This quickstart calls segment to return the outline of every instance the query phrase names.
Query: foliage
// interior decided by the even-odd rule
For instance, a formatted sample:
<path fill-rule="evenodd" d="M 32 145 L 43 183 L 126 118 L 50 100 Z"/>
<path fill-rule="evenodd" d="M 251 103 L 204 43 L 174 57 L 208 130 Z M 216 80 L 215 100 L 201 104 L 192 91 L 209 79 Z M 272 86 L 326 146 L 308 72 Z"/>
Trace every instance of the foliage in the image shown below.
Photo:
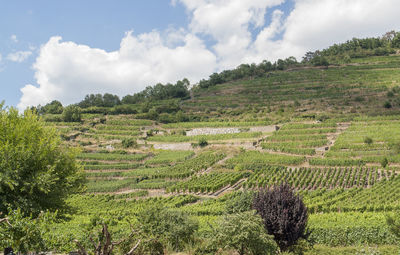
<path fill-rule="evenodd" d="M 228 214 L 245 212 L 251 210 L 252 206 L 253 199 L 254 193 L 250 191 L 244 190 L 245 191 L 235 193 L 233 197 L 226 202 L 226 211 Z"/>
<path fill-rule="evenodd" d="M 136 139 L 132 138 L 126 138 L 122 140 L 122 147 L 125 148 L 137 147 L 137 143 Z"/>
<path fill-rule="evenodd" d="M 114 254 L 115 247 L 119 248 L 118 246 L 128 245 L 133 242 L 135 231 L 132 230 L 130 235 L 121 240 L 117 241 L 113 241 L 112 234 L 110 233 L 108 225 L 97 217 L 91 219 L 91 222 L 86 227 L 85 239 L 84 242 L 75 239 L 74 241 L 78 249 L 78 255 L 86 255 L 89 253 L 86 251 L 93 248 L 93 252 L 88 254 L 100 255 L 110 255 Z M 124 255 L 132 255 L 138 248 L 141 242 L 140 238 L 135 245 L 132 244 L 128 252 Z M 101 229 L 97 229 L 100 225 Z"/>
<path fill-rule="evenodd" d="M 208 143 L 205 137 L 201 137 L 198 142 L 198 144 L 200 147 L 204 147 L 208 145 Z"/>
<path fill-rule="evenodd" d="M 122 103 L 127 104 L 135 104 L 147 101 L 154 101 L 175 98 L 179 98 L 183 99 L 189 96 L 188 86 L 189 88 L 190 82 L 186 79 L 184 79 L 175 83 L 177 84 L 168 84 L 164 85 L 159 83 L 154 86 L 150 86 L 146 87 L 146 89 L 141 92 L 137 93 L 133 95 L 128 95 L 122 98 Z"/>
<path fill-rule="evenodd" d="M 380 162 L 382 167 L 385 168 L 388 164 L 389 163 L 387 158 L 385 157 L 380 161 L 382 162 Z"/>
<path fill-rule="evenodd" d="M 392 108 L 392 104 L 388 101 L 386 101 L 383 106 L 385 107 L 383 108 L 388 108 L 386 109 Z"/>
<path fill-rule="evenodd" d="M 311 63 L 315 66 L 329 66 L 329 63 L 327 59 L 323 56 L 317 55 L 312 58 Z"/>
<path fill-rule="evenodd" d="M 6 205 L 10 204 L 12 208 L 20 208 L 25 213 L 32 213 L 37 214 L 42 210 L 50 209 L 53 210 L 62 208 L 64 203 L 64 199 L 70 194 L 80 189 L 83 179 L 81 168 L 75 160 L 76 155 L 76 151 L 61 145 L 61 140 L 54 128 L 45 127 L 37 115 L 28 110 L 23 115 L 19 115 L 18 111 L 11 107 L 8 111 L 0 108 L 0 203 L 0 212 L 6 212 Z"/>
<path fill-rule="evenodd" d="M 241 64 L 236 68 L 232 70 L 226 70 L 219 73 L 215 73 L 211 74 L 207 80 L 204 79 L 200 81 L 198 86 L 203 89 L 209 88 L 219 84 L 250 77 L 259 77 L 269 72 L 277 70 L 284 70 L 294 66 L 298 65 L 297 61 L 294 57 L 290 57 L 283 60 L 279 59 L 274 63 L 265 60 L 258 64 Z"/>
<path fill-rule="evenodd" d="M 33 216 L 25 217 L 20 208 L 15 210 L 8 208 L 9 213 L 2 221 L 0 218 L 0 249 L 10 247 L 15 251 L 22 253 L 47 251 L 51 248 L 47 238 L 51 231 L 50 232 L 49 226 L 54 220 L 56 215 L 48 212 L 38 214 L 40 215 L 36 218 L 31 217 Z"/>
<path fill-rule="evenodd" d="M 80 122 L 82 117 L 81 116 L 81 110 L 78 106 L 72 105 L 68 105 L 70 106 L 65 107 L 62 113 L 62 118 L 64 122 Z"/>
<path fill-rule="evenodd" d="M 309 234 L 306 230 L 308 216 L 307 209 L 300 197 L 294 193 L 294 191 L 290 186 L 283 184 L 270 190 L 261 190 L 254 196 L 253 207 L 261 217 L 263 220 L 264 226 L 269 235 L 273 235 L 275 240 L 282 251 L 286 251 L 292 246 L 296 244 L 299 239 L 303 239 L 307 240 Z"/>
<path fill-rule="evenodd" d="M 389 229 L 389 230 L 397 239 L 400 243 L 400 224 L 399 220 L 397 216 L 397 214 L 395 218 L 393 215 L 387 215 L 386 218 L 386 224 L 388 225 Z"/>
<path fill-rule="evenodd" d="M 49 103 L 44 106 L 40 106 L 40 104 L 37 108 L 37 110 L 39 114 L 61 114 L 63 111 L 63 107 L 61 103 L 62 102 L 56 101 L 58 100 L 53 100 L 53 101 Z"/>
<path fill-rule="evenodd" d="M 368 137 L 365 137 L 364 139 L 364 143 L 369 145 L 373 143 L 373 142 L 372 138 Z"/>
<path fill-rule="evenodd" d="M 250 254 L 254 255 L 263 254 L 276 254 L 278 248 L 272 237 L 272 236 L 267 235 L 262 226 L 263 224 L 262 219 L 252 211 L 245 212 L 229 215 L 225 215 L 217 224 L 217 228 L 215 231 L 215 237 L 216 246 L 226 250 L 233 249 L 240 255 Z"/>
<path fill-rule="evenodd" d="M 86 95 L 84 100 L 78 103 L 78 106 L 82 108 L 97 107 L 111 107 L 116 106 L 121 104 L 121 102 L 118 96 L 107 93 L 103 95 L 99 94 L 94 94 Z"/>
<path fill-rule="evenodd" d="M 198 223 L 192 219 L 185 213 L 177 211 L 168 210 L 159 205 L 158 205 L 148 207 L 140 213 L 138 215 L 138 220 L 140 232 L 148 239 L 153 239 L 158 240 L 162 243 L 164 247 L 168 244 L 176 251 L 181 251 L 186 244 L 193 242 L 195 232 L 198 228 Z"/>

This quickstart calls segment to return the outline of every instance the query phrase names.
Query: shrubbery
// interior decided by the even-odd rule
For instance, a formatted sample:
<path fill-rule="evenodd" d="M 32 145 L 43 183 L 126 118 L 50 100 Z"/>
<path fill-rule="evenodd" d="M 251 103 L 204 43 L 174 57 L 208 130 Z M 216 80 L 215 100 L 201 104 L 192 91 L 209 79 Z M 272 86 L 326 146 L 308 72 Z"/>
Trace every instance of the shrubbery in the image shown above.
<path fill-rule="evenodd" d="M 294 191 L 290 186 L 283 184 L 270 190 L 261 190 L 254 196 L 253 207 L 261 217 L 263 220 L 264 226 L 269 235 L 273 235 L 275 240 L 282 251 L 289 250 L 291 246 L 293 246 L 300 240 L 307 240 L 309 235 L 308 231 L 306 230 L 308 217 L 307 209 L 300 197 L 294 193 Z"/>
<path fill-rule="evenodd" d="M 72 105 L 68 105 L 70 106 L 65 107 L 63 111 L 62 116 L 63 121 L 68 122 L 80 122 L 81 120 L 81 110 L 78 106 Z"/>

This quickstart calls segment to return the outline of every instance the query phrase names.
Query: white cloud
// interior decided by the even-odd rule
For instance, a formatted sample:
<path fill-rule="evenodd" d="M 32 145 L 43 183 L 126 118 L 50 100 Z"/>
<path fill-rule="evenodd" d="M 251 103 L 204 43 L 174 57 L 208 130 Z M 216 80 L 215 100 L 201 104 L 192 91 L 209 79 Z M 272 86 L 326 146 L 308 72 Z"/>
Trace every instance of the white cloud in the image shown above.
<path fill-rule="evenodd" d="M 11 53 L 7 55 L 7 59 L 11 61 L 20 63 L 26 60 L 32 53 L 31 51 L 16 51 L 18 52 Z"/>
<path fill-rule="evenodd" d="M 27 85 L 20 90 L 24 93 L 18 107 L 23 108 L 30 105 L 44 104 L 56 98 L 66 104 L 78 102 L 87 94 L 108 92 L 123 95 L 130 94 L 141 90 L 146 86 L 161 82 L 172 82 L 187 77 L 193 82 L 206 77 L 213 72 L 235 67 L 242 63 L 260 62 L 265 59 L 273 61 L 291 56 L 300 59 L 306 51 L 319 49 L 357 37 L 378 36 L 390 30 L 400 30 L 396 0 L 294 0 L 294 7 L 291 13 L 284 14 L 278 6 L 286 0 L 172 0 L 170 4 L 175 5 L 179 2 L 185 6 L 190 19 L 187 29 L 179 28 L 171 28 L 161 33 L 155 31 L 138 35 L 128 32 L 121 41 L 119 50 L 110 52 L 71 42 L 63 42 L 60 37 L 53 37 L 42 47 L 34 65 L 35 75 L 37 85 Z M 273 6 L 277 8 L 271 14 L 272 18 L 270 24 L 265 24 L 265 15 L 270 13 Z M 213 43 L 207 49 L 206 42 Z"/>
<path fill-rule="evenodd" d="M 216 67 L 216 58 L 204 45 L 202 41 L 192 34 L 186 34 L 182 39 L 181 46 L 167 47 L 165 42 L 157 31 L 135 36 L 129 31 L 122 40 L 118 51 L 108 52 L 72 42 L 63 42 L 61 37 L 52 37 L 40 50 L 39 56 L 33 66 L 36 80 L 39 86 L 29 84 L 21 89 L 23 95 L 18 106 L 21 110 L 31 105 L 44 104 L 55 99 L 59 100 L 66 104 L 75 103 L 83 99 L 86 94 L 93 93 L 112 93 L 120 95 L 125 95 L 140 91 L 149 85 L 153 85 L 159 82 L 174 82 L 185 77 L 192 81 L 197 81 L 211 73 Z"/>
<path fill-rule="evenodd" d="M 17 43 L 18 41 L 17 36 L 14 34 L 10 36 L 10 38 L 13 42 Z"/>
<path fill-rule="evenodd" d="M 247 54 L 248 50 L 252 43 L 252 35 L 249 27 L 262 28 L 265 23 L 264 17 L 268 8 L 281 4 L 284 0 L 214 0 L 195 1 L 191 0 L 180 0 L 192 14 L 191 22 L 189 27 L 193 32 L 212 36 L 217 42 L 213 47 L 214 51 L 218 58 L 220 69 L 232 68 L 239 64 Z"/>
<path fill-rule="evenodd" d="M 400 29 L 400 25 L 397 8 L 398 1 L 394 0 L 354 0 L 350 1 L 346 0 L 298 0 L 293 10 L 285 23 L 285 32 L 283 40 L 293 45 L 298 45 L 304 50 L 314 50 L 328 46 L 334 43 L 341 42 L 356 37 L 366 37 L 379 36 L 390 30 L 396 29 Z"/>
<path fill-rule="evenodd" d="M 253 1 L 230 0 L 180 0 L 191 14 L 190 28 L 196 33 L 210 35 L 218 42 L 213 46 L 218 60 L 219 71 L 225 68 L 231 68 L 243 63 L 259 62 L 265 59 L 273 60 L 294 56 L 299 59 L 303 56 L 306 51 L 324 48 L 336 43 L 345 41 L 354 37 L 378 36 L 390 30 L 400 29 L 396 0 L 303 0 L 295 0 L 293 10 L 286 19 L 282 20 L 283 13 L 279 9 L 273 12 L 272 23 L 265 25 L 264 16 L 270 7 L 277 6 L 285 1 L 275 0 Z M 261 31 L 255 35 L 256 40 L 252 40 L 250 26 L 261 27 Z M 273 38 L 279 33 L 283 34 L 282 38 L 277 40 Z"/>

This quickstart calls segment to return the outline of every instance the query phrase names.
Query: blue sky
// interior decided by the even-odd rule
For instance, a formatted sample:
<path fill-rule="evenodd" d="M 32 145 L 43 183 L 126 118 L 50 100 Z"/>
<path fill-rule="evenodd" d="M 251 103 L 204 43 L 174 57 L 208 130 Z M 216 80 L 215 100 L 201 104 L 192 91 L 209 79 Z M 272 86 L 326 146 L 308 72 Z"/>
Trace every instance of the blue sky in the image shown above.
<path fill-rule="evenodd" d="M 22 94 L 19 89 L 28 83 L 34 83 L 34 72 L 31 67 L 37 55 L 37 51 L 40 46 L 48 41 L 51 36 L 60 35 L 66 40 L 88 45 L 95 48 L 100 48 L 110 51 L 118 49 L 121 39 L 126 31 L 133 30 L 137 33 L 143 33 L 155 29 L 164 30 L 169 27 L 188 23 L 188 18 L 182 5 L 172 6 L 168 1 L 160 0 L 132 1 L 128 0 L 108 1 L 91 0 L 79 1 L 75 0 L 63 1 L 41 0 L 29 1 L 15 0 L 17 1 L 4 1 L 0 10 L 0 53 L 3 59 L 1 64 L 0 81 L 1 92 L 0 100 L 6 100 L 6 104 L 16 106 Z M 36 48 L 28 59 L 21 64 L 6 60 L 7 55 L 12 52 L 29 50 L 30 46 Z M 18 42 L 11 40 L 12 35 L 16 36 Z"/>
<path fill-rule="evenodd" d="M 274 60 L 291 56 L 301 58 L 305 51 L 323 48 L 335 43 L 344 41 L 353 37 L 378 36 L 389 30 L 400 28 L 396 11 L 391 6 L 396 4 L 395 0 L 382 0 L 378 5 L 372 0 L 232 0 L 160 0 L 132 1 L 78 0 L 60 1 L 41 0 L 31 1 L 2 1 L 0 11 L 0 100 L 5 100 L 7 105 L 18 106 L 21 110 L 30 105 L 44 104 L 54 99 L 60 100 L 64 104 L 76 103 L 88 93 L 113 93 L 121 96 L 134 93 L 158 82 L 174 82 L 185 77 L 194 83 L 214 72 L 234 67 L 242 63 L 260 62 L 264 59 Z M 367 21 L 372 13 L 376 19 Z"/>

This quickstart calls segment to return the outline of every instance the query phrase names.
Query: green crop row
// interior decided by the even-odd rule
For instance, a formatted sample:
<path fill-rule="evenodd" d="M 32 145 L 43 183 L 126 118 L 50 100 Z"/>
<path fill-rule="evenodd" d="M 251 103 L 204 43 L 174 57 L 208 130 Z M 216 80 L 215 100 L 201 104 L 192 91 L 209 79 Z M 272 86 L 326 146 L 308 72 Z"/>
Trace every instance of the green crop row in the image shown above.
<path fill-rule="evenodd" d="M 133 154 L 126 154 L 106 153 L 82 153 L 77 156 L 78 159 L 103 160 L 125 160 L 136 161 L 140 161 L 148 157 L 150 155 L 148 154 L 141 153 Z"/>
<path fill-rule="evenodd" d="M 297 165 L 303 163 L 306 157 L 298 156 L 294 156 L 282 155 L 276 154 L 264 153 L 257 151 L 247 151 L 249 152 L 244 152 L 232 158 L 228 159 L 225 163 L 226 167 L 231 169 L 246 170 L 254 170 L 258 169 L 263 168 L 268 165 Z"/>
<path fill-rule="evenodd" d="M 252 138 L 257 138 L 262 136 L 262 132 L 243 132 L 241 133 L 224 134 L 206 135 L 191 136 L 177 135 L 173 135 L 163 136 L 159 135 L 155 136 L 152 136 L 147 139 L 148 141 L 165 142 L 195 142 L 201 140 L 199 139 L 204 139 L 208 141 L 213 140 L 226 140 L 231 139 Z"/>
<path fill-rule="evenodd" d="M 198 176 L 193 176 L 190 180 L 186 181 L 179 182 L 179 183 L 171 187 L 166 191 L 170 192 L 183 192 L 187 191 L 190 192 L 213 193 L 222 188 L 229 185 L 233 185 L 245 176 L 245 172 L 215 172 L 211 173 Z"/>
<path fill-rule="evenodd" d="M 261 146 L 264 150 L 265 149 L 282 152 L 287 153 L 305 155 L 314 155 L 315 153 L 315 149 L 311 148 L 305 148 L 291 147 L 283 145 L 282 145 L 279 143 L 262 143 Z"/>
<path fill-rule="evenodd" d="M 204 128 L 208 127 L 212 128 L 225 127 L 242 127 L 261 126 L 265 126 L 270 124 L 271 123 L 262 121 L 244 122 L 229 122 L 225 121 L 227 122 L 186 122 L 174 123 L 164 124 L 163 127 L 166 128 L 170 129 L 179 128 L 189 129 L 194 128 Z"/>
<path fill-rule="evenodd" d="M 244 184 L 244 186 L 249 188 L 262 187 L 269 187 L 281 184 L 282 183 L 287 183 L 299 190 L 308 190 L 325 188 L 329 189 L 342 188 L 363 187 L 365 188 L 370 187 L 381 180 L 385 180 L 393 175 L 391 172 L 384 174 L 386 172 L 364 167 L 354 168 L 318 168 L 314 169 L 310 168 L 302 168 L 294 169 L 282 167 L 274 167 L 270 166 L 259 170 L 255 170 Z"/>

